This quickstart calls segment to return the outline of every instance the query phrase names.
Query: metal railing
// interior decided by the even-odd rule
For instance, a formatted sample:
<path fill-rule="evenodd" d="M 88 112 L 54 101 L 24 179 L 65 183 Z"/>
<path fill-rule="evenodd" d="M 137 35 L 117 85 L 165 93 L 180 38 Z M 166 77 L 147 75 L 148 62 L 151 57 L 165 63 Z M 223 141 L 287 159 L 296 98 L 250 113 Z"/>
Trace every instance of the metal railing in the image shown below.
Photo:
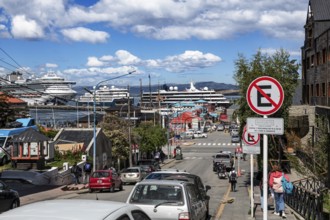
<path fill-rule="evenodd" d="M 324 197 L 328 192 L 328 190 L 322 182 L 313 177 L 309 178 L 298 180 L 293 182 L 294 187 L 292 195 L 285 195 L 285 203 L 289 206 L 297 213 L 305 219 L 312 220 L 326 220 L 326 214 L 323 209 L 323 202 Z"/>

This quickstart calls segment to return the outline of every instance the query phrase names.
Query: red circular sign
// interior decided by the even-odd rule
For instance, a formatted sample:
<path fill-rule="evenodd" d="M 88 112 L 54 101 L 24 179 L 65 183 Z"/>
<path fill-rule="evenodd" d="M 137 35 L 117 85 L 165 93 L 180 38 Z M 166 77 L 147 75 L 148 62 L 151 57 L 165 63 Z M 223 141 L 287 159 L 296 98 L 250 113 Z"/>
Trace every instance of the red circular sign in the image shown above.
<path fill-rule="evenodd" d="M 260 135 L 258 134 L 251 134 L 247 132 L 246 127 L 244 127 L 243 136 L 243 141 L 248 145 L 254 145 L 258 144 L 258 143 L 260 140 Z"/>
<path fill-rule="evenodd" d="M 275 113 L 281 106 L 283 102 L 284 98 L 284 92 L 282 87 L 280 83 L 275 79 L 271 77 L 267 76 L 262 76 L 252 81 L 248 88 L 246 97 L 248 104 L 252 110 L 256 113 L 260 115 L 270 115 Z"/>

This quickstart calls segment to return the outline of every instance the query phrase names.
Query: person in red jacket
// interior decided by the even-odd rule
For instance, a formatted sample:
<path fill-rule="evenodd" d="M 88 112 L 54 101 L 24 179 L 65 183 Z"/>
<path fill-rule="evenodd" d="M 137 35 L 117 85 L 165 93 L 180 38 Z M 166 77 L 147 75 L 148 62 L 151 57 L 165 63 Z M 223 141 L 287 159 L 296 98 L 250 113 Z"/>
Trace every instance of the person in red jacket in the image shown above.
<path fill-rule="evenodd" d="M 269 177 L 269 187 L 273 189 L 274 190 L 275 202 L 276 205 L 274 214 L 277 215 L 281 216 L 282 218 L 286 218 L 285 212 L 284 193 L 284 192 L 281 180 L 282 180 L 283 176 L 289 181 L 289 177 L 285 174 L 283 172 L 280 167 L 281 166 L 275 165 L 274 165 Z"/>

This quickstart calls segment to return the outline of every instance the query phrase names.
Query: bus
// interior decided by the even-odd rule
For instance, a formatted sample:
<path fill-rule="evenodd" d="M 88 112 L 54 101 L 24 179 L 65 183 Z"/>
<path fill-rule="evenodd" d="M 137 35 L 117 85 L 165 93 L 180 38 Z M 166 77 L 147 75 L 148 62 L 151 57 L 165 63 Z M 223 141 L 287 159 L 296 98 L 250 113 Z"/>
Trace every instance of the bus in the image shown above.
<path fill-rule="evenodd" d="M 38 131 L 38 128 L 35 122 L 35 119 L 31 118 L 19 118 L 14 121 L 14 122 L 7 124 L 5 128 L 0 129 L 0 165 L 3 165 L 9 162 L 10 158 L 12 145 L 11 143 L 11 139 L 16 135 L 18 135 L 24 131 L 30 128 L 32 128 Z"/>

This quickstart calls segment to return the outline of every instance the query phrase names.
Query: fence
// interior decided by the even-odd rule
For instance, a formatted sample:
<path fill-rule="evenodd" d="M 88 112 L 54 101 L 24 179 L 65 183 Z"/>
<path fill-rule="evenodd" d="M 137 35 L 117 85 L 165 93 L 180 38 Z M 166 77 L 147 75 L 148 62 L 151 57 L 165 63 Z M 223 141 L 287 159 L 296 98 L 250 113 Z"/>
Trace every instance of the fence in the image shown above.
<path fill-rule="evenodd" d="M 324 212 L 323 207 L 323 202 L 324 196 L 328 194 L 328 190 L 323 183 L 315 178 L 311 177 L 312 178 L 307 178 L 296 181 L 293 182 L 294 186 L 293 193 L 290 195 L 285 195 L 285 201 L 287 205 L 291 207 L 291 208 L 305 219 L 312 220 L 324 220 L 329 219 L 329 214 Z"/>

